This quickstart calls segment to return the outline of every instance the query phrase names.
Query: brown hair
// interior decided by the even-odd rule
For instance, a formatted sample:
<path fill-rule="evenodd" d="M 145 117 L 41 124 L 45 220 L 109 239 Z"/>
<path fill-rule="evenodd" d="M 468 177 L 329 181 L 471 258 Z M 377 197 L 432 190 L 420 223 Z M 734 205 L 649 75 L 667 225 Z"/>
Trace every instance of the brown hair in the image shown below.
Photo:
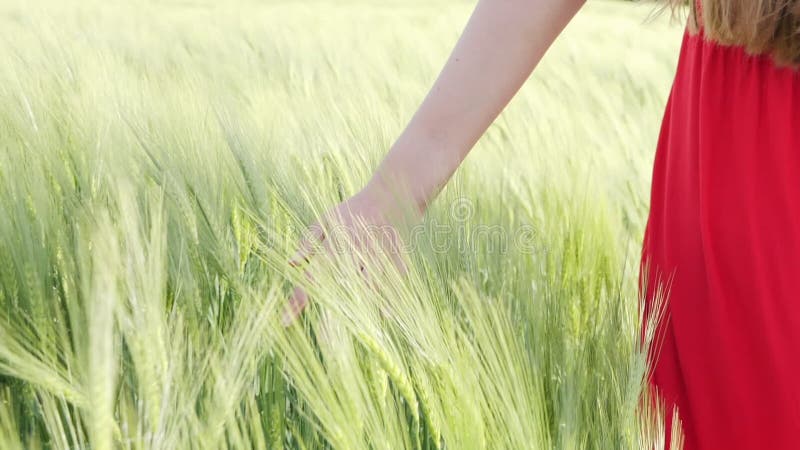
<path fill-rule="evenodd" d="M 750 54 L 771 54 L 780 65 L 800 66 L 800 0 L 699 0 L 700 7 L 698 11 L 694 0 L 667 0 L 674 7 L 678 8 L 690 3 L 691 7 L 690 27 L 696 28 L 699 24 L 707 37 L 722 44 L 743 46 Z"/>

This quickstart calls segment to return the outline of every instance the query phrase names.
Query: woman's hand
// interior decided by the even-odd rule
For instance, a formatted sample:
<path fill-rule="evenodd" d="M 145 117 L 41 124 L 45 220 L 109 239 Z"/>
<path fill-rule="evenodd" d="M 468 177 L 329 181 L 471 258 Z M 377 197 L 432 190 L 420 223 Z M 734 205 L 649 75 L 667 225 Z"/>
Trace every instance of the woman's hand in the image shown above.
<path fill-rule="evenodd" d="M 400 263 L 400 239 L 395 227 L 401 210 L 397 205 L 413 205 L 409 210 L 420 213 L 446 183 L 478 140 L 519 89 L 557 36 L 586 0 L 480 0 L 462 35 L 435 83 L 408 125 L 379 166 L 372 181 L 362 192 L 331 210 L 316 224 L 311 226 L 293 261 L 295 265 L 309 264 L 306 274 L 312 280 L 310 259 L 320 246 L 329 256 L 360 255 L 371 252 L 376 241 Z M 308 303 L 308 296 L 301 288 L 295 288 L 284 321 L 285 325 L 292 322 Z M 402 196 L 388 196 L 386 186 L 403 187 L 409 194 Z M 369 270 L 359 258 L 349 258 L 363 273 Z"/>
<path fill-rule="evenodd" d="M 405 264 L 402 257 L 402 241 L 397 227 L 400 220 L 407 220 L 408 212 L 402 209 L 403 201 L 391 201 L 392 197 L 374 188 L 367 187 L 361 192 L 335 207 L 322 216 L 317 222 L 307 227 L 297 251 L 289 261 L 292 266 L 305 268 L 305 277 L 313 283 L 315 264 L 322 262 L 317 260 L 325 258 L 325 262 L 349 265 L 355 275 L 367 277 L 377 263 L 388 260 L 377 256 L 387 255 L 389 260 L 398 270 L 405 270 Z M 301 286 L 295 286 L 286 309 L 282 317 L 283 326 L 290 326 L 308 304 L 309 296 Z M 415 211 L 410 214 L 418 215 L 419 211 Z"/>

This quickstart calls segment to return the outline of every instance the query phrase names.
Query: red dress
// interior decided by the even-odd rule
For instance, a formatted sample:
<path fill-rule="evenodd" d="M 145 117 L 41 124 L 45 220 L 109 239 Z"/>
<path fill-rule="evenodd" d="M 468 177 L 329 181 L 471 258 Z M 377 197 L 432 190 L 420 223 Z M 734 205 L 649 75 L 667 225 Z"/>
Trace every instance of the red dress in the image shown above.
<path fill-rule="evenodd" d="M 686 450 L 753 449 L 800 449 L 800 72 L 776 67 L 768 56 L 748 56 L 742 48 L 722 46 L 706 40 L 701 34 L 685 34 L 677 72 L 665 114 L 654 165 L 650 212 L 644 239 L 641 274 L 650 280 L 644 292 L 647 299 L 653 300 L 655 278 L 670 287 L 666 316 L 660 323 L 661 347 L 650 355 L 655 364 L 650 381 L 669 406 L 676 406 L 682 419 Z"/>

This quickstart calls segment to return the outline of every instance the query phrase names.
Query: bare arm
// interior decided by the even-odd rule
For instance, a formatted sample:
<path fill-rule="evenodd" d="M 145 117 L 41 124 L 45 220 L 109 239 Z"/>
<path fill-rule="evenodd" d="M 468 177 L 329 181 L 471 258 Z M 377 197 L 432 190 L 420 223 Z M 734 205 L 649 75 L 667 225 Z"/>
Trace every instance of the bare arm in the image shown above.
<path fill-rule="evenodd" d="M 585 0 L 480 0 L 461 37 L 433 87 L 403 133 L 388 153 L 363 193 L 376 201 L 387 201 L 386 196 L 398 186 L 410 192 L 412 205 L 422 211 L 452 175 L 471 149 L 516 93 L 558 35 L 583 4 Z"/>
<path fill-rule="evenodd" d="M 405 213 L 409 207 L 421 213 L 455 171 L 470 150 L 519 89 L 557 36 L 582 5 L 585 0 L 480 0 L 462 36 L 433 87 L 403 133 L 391 149 L 368 184 L 361 192 L 332 210 L 316 224 L 311 226 L 298 251 L 291 259 L 293 265 L 302 265 L 309 261 L 319 242 L 329 252 L 337 253 L 322 224 L 338 222 L 355 235 L 351 242 L 358 243 L 369 242 L 357 235 L 363 231 L 353 225 L 362 220 L 371 225 L 391 225 L 398 212 Z M 295 287 L 283 319 L 284 324 L 289 325 L 307 305 L 308 297 L 302 287 Z M 306 271 L 308 279 L 313 279 L 310 266 Z M 362 274 L 370 268 L 360 267 Z"/>

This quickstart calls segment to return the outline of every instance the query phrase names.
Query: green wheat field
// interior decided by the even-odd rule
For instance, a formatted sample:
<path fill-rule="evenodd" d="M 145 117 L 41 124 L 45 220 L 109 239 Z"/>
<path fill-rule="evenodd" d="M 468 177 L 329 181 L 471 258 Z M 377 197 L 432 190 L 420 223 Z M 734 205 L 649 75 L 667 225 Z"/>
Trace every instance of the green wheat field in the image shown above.
<path fill-rule="evenodd" d="M 637 275 L 655 144 L 680 45 L 681 27 L 665 14 L 653 17 L 654 4 L 592 0 L 561 36 L 522 91 L 484 137 L 415 231 L 406 274 L 386 267 L 365 280 L 345 264 L 322 263 L 313 284 L 288 264 L 305 224 L 361 188 L 427 92 L 475 3 L 453 0 L 120 1 L 0 0 L 0 449 L 663 449 L 663 412 L 641 408 L 647 359 L 641 341 Z M 279 319 L 293 283 L 306 283 L 313 304 L 299 322 L 285 329 Z"/>

